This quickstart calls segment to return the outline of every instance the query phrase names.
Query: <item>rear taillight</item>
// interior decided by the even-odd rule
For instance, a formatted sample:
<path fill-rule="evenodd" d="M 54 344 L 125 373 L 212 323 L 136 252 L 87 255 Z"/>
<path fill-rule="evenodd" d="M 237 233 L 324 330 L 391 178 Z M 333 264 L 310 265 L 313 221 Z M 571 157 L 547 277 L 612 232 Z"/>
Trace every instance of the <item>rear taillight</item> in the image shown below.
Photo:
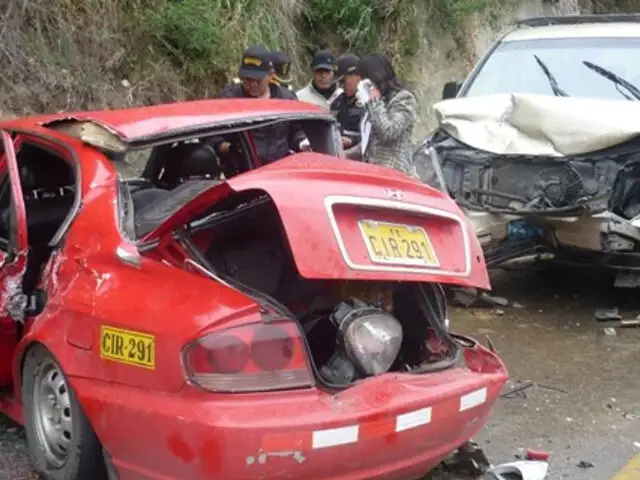
<path fill-rule="evenodd" d="M 184 351 L 184 366 L 189 380 L 203 389 L 219 392 L 245 392 L 268 391 L 309 387 L 314 383 L 307 359 L 307 352 L 299 330 L 295 323 L 287 321 L 269 323 L 257 323 L 210 333 L 188 345 Z"/>

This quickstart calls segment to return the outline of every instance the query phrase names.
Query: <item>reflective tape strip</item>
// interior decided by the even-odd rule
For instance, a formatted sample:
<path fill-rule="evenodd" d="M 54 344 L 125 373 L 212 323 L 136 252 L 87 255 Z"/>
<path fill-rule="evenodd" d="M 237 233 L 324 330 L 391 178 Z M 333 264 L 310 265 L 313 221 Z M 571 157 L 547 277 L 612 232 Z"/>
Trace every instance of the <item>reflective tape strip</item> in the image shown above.
<path fill-rule="evenodd" d="M 314 431 L 312 438 L 312 448 L 317 449 L 326 448 L 358 442 L 359 428 L 358 424 L 351 426 L 324 430 Z"/>
<path fill-rule="evenodd" d="M 298 431 L 287 433 L 270 434 L 262 437 L 261 447 L 263 451 L 303 451 L 307 449 L 321 449 L 352 444 L 377 438 L 382 438 L 397 435 L 403 432 L 425 426 L 432 422 L 434 412 L 433 407 L 425 407 L 396 415 L 382 414 L 375 415 L 360 424 L 312 431 Z M 488 396 L 488 388 L 481 388 L 461 396 L 459 400 L 459 412 L 470 410 L 487 402 Z M 436 406 L 436 420 L 438 419 Z"/>
<path fill-rule="evenodd" d="M 395 431 L 400 432 L 421 426 L 430 423 L 432 411 L 431 407 L 427 407 L 419 410 L 403 414 L 397 416 L 396 421 Z"/>
<path fill-rule="evenodd" d="M 461 397 L 459 411 L 462 412 L 476 407 L 485 403 L 487 399 L 487 388 L 482 388 Z"/>

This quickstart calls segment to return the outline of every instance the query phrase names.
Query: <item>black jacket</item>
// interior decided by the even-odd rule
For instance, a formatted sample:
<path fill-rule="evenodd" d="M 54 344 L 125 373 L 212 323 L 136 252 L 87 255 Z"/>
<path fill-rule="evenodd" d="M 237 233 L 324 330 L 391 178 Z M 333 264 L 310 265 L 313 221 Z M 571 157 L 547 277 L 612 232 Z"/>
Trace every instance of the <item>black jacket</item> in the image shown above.
<path fill-rule="evenodd" d="M 340 127 L 342 135 L 352 140 L 352 146 L 359 144 L 361 140 L 360 123 L 364 112 L 364 108 L 357 105 L 355 96 L 350 98 L 343 92 L 331 103 L 330 110 L 335 115 Z"/>
<path fill-rule="evenodd" d="M 251 131 L 252 138 L 256 148 L 259 160 L 262 164 L 269 163 L 282 158 L 288 155 L 290 150 L 298 152 L 300 142 L 307 137 L 299 124 L 286 121 L 257 129 Z M 215 98 L 251 98 L 246 95 L 241 84 L 231 83 L 226 86 Z M 298 100 L 294 93 L 278 85 L 270 84 L 271 98 L 276 99 L 283 99 Z"/>

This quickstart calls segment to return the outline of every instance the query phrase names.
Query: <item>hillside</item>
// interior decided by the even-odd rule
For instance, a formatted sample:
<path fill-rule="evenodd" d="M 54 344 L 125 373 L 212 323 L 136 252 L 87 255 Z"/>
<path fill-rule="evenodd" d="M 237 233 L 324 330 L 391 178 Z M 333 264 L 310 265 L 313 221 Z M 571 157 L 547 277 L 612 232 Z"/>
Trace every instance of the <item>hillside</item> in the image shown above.
<path fill-rule="evenodd" d="M 0 33 L 0 111 L 6 114 L 24 114 L 65 110 L 118 107 L 211 96 L 235 73 L 242 50 L 246 45 L 260 42 L 272 48 L 284 48 L 293 56 L 296 86 L 307 80 L 307 67 L 312 50 L 330 45 L 338 54 L 347 50 L 362 54 L 377 50 L 391 56 L 405 81 L 418 93 L 422 107 L 421 132 L 430 125 L 429 105 L 439 98 L 443 83 L 454 78 L 461 78 L 494 38 L 516 18 L 541 14 L 640 10 L 640 0 L 502 0 L 110 0 L 28 0 L 24 2 L 5 2 Z"/>

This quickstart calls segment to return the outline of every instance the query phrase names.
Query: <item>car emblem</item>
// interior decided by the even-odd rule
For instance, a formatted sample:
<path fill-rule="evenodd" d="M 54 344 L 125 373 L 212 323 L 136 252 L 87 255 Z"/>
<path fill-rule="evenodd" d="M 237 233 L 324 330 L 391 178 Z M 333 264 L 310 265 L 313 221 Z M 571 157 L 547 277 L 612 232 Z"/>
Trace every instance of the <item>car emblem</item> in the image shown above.
<path fill-rule="evenodd" d="M 393 199 L 402 200 L 404 196 L 403 192 L 401 190 L 393 189 L 385 189 L 385 191 L 386 195 Z"/>

